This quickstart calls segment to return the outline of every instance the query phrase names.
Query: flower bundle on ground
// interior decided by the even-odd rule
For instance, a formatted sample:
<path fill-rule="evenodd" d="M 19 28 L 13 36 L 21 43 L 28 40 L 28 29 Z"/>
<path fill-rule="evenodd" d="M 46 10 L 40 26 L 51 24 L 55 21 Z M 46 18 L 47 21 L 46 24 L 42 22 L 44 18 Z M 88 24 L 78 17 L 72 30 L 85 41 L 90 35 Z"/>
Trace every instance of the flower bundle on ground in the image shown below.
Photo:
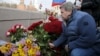
<path fill-rule="evenodd" d="M 4 54 L 4 56 L 40 56 L 40 47 L 34 42 L 30 39 L 26 38 L 28 39 L 23 39 L 16 44 L 16 45 L 11 43 L 7 43 L 7 44 L 1 46 L 0 48 L 0 52 Z"/>
<path fill-rule="evenodd" d="M 6 36 L 9 37 L 10 37 L 12 43 L 13 42 L 14 43 L 18 41 L 22 38 L 24 38 L 26 33 L 27 33 L 27 31 L 24 26 L 20 24 L 17 24 L 15 25 L 10 29 L 6 32 Z"/>

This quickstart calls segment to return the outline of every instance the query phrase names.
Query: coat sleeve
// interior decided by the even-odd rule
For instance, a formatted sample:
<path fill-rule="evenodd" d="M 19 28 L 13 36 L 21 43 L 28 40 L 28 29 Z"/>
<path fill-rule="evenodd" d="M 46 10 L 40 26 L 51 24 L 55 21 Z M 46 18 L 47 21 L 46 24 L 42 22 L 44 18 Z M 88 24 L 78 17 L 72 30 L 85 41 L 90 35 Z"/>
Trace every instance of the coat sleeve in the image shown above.
<path fill-rule="evenodd" d="M 76 40 L 72 41 L 67 44 L 69 45 L 69 49 L 73 50 L 72 49 L 75 49 L 75 48 L 87 48 L 93 46 L 94 43 L 96 42 L 96 25 L 94 20 L 93 17 L 90 16 L 90 15 L 87 14 L 87 15 L 84 16 L 81 18 L 81 20 L 78 21 L 78 29 L 80 34 L 81 34 L 78 36 L 77 37 L 79 37 Z M 72 36 L 74 38 L 74 36 Z M 71 37 L 71 36 L 70 36 Z M 76 36 L 75 37 L 76 37 Z"/>
<path fill-rule="evenodd" d="M 59 36 L 61 37 L 57 37 L 59 38 L 52 43 L 56 46 L 54 47 L 57 47 L 66 41 L 67 41 L 67 39 L 64 35 L 64 30 L 65 26 L 66 25 L 62 24 L 63 31 L 61 35 Z"/>
<path fill-rule="evenodd" d="M 66 39 L 63 33 L 62 33 L 60 37 L 55 41 L 52 43 L 56 46 L 54 47 L 57 47 L 66 41 Z"/>

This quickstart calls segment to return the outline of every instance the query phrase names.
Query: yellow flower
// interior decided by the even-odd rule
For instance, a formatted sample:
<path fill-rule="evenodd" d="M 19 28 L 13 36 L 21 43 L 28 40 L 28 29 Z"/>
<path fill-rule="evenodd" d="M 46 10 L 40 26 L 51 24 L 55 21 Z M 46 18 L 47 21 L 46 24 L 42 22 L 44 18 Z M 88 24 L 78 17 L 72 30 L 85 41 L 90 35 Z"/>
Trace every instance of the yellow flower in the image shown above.
<path fill-rule="evenodd" d="M 23 45 L 19 43 L 18 46 L 18 48 L 22 48 Z"/>
<path fill-rule="evenodd" d="M 10 50 L 12 46 L 11 43 L 7 43 L 5 46 L 8 52 Z"/>
<path fill-rule="evenodd" d="M 30 39 L 26 39 L 26 44 L 32 44 L 32 41 Z"/>
<path fill-rule="evenodd" d="M 21 56 L 25 56 L 24 50 L 22 48 L 18 48 L 19 55 Z"/>
<path fill-rule="evenodd" d="M 7 51 L 7 47 L 3 46 L 2 47 L 1 45 L 0 50 L 2 53 L 6 53 Z"/>
<path fill-rule="evenodd" d="M 20 56 L 25 56 L 25 53 L 23 49 L 23 45 L 19 43 L 18 46 L 18 51 Z"/>
<path fill-rule="evenodd" d="M 15 50 L 12 54 L 12 56 L 19 56 L 18 50 Z"/>
<path fill-rule="evenodd" d="M 35 56 L 36 52 L 33 48 L 30 48 L 28 51 L 28 55 L 31 56 Z"/>
<path fill-rule="evenodd" d="M 12 45 L 9 43 L 6 44 L 0 47 L 0 51 L 3 53 L 5 53 L 9 51 Z"/>
<path fill-rule="evenodd" d="M 38 50 L 40 50 L 40 47 L 38 46 L 34 47 Z"/>
<path fill-rule="evenodd" d="M 32 41 L 30 39 L 26 39 L 26 44 L 25 45 L 29 48 L 33 47 L 32 46 Z"/>

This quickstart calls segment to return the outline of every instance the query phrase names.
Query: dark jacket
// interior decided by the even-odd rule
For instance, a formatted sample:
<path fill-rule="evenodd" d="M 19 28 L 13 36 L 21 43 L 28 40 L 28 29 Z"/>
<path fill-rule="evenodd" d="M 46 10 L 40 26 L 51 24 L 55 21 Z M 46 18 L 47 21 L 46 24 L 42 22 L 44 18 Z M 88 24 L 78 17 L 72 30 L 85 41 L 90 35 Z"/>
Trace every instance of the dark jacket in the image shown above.
<path fill-rule="evenodd" d="M 81 10 L 90 14 L 94 17 L 95 21 L 96 21 L 100 20 L 100 0 L 83 0 Z"/>
<path fill-rule="evenodd" d="M 92 15 L 93 3 L 91 0 L 83 0 L 82 3 L 81 10 L 88 13 Z"/>
<path fill-rule="evenodd" d="M 53 43 L 56 47 L 64 43 L 68 44 L 69 45 L 69 49 L 72 50 L 76 48 L 92 48 L 96 42 L 97 41 L 96 34 L 96 25 L 94 20 L 92 16 L 91 16 L 87 13 L 80 11 L 74 10 L 71 17 L 66 24 L 67 25 L 63 24 L 63 32 L 59 38 L 55 41 Z"/>
<path fill-rule="evenodd" d="M 94 8 L 92 9 L 92 13 L 94 14 L 92 14 L 96 21 L 100 21 L 100 0 L 93 0 L 93 2 L 94 6 L 93 4 Z"/>

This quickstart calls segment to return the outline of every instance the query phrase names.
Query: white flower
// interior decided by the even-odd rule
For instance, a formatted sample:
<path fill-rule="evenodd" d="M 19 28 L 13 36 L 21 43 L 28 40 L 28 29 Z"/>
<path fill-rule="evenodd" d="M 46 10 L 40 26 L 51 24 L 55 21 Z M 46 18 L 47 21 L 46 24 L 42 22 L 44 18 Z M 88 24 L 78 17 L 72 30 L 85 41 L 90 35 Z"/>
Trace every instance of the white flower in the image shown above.
<path fill-rule="evenodd" d="M 34 38 L 33 41 L 37 41 L 38 40 Z"/>
<path fill-rule="evenodd" d="M 19 26 L 19 25 L 17 25 L 16 27 L 18 30 Z"/>
<path fill-rule="evenodd" d="M 20 45 L 19 44 L 19 42 L 16 42 L 16 46 Z"/>
<path fill-rule="evenodd" d="M 25 29 L 25 27 L 23 26 L 19 27 L 22 29 Z"/>
<path fill-rule="evenodd" d="M 5 33 L 7 34 L 8 37 L 10 34 L 10 32 Z"/>
<path fill-rule="evenodd" d="M 27 29 L 25 27 L 22 29 Z"/>

